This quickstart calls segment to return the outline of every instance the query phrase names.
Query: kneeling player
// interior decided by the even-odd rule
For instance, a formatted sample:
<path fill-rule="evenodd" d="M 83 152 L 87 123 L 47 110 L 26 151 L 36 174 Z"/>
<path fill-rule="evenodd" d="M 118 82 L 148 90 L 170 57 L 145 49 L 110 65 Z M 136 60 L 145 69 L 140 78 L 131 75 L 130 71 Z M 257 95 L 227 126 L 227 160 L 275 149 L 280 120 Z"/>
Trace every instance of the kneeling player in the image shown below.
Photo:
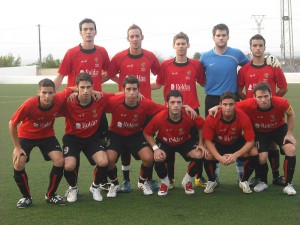
<path fill-rule="evenodd" d="M 181 93 L 176 90 L 171 90 L 166 97 L 168 109 L 165 110 L 157 114 L 147 125 L 144 130 L 144 135 L 154 152 L 155 169 L 162 183 L 158 192 L 158 195 L 163 196 L 167 195 L 170 184 L 167 173 L 167 167 L 164 165 L 168 156 L 175 152 L 179 152 L 186 161 L 191 161 L 188 167 L 187 173 L 183 179 L 182 185 L 187 195 L 194 194 L 194 191 L 192 183 L 192 177 L 194 177 L 199 170 L 204 156 L 206 154 L 206 150 L 203 145 L 202 136 L 202 128 L 205 121 L 199 115 L 194 119 L 190 118 L 183 109 L 183 98 Z M 199 131 L 199 142 L 195 143 L 191 140 L 190 129 L 196 125 Z M 157 132 L 156 143 L 153 136 L 153 135 Z"/>

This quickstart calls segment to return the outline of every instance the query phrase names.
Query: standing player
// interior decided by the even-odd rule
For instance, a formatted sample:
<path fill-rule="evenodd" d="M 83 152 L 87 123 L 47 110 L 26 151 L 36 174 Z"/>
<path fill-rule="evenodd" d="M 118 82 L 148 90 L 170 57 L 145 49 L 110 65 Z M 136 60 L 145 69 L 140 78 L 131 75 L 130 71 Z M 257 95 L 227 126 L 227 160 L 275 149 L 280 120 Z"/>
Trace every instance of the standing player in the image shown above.
<path fill-rule="evenodd" d="M 177 90 L 171 90 L 167 95 L 166 99 L 168 108 L 165 110 L 157 114 L 147 125 L 144 130 L 144 135 L 149 144 L 152 148 L 154 152 L 155 168 L 159 177 L 160 177 L 162 183 L 158 192 L 159 197 L 167 195 L 170 184 L 167 174 L 167 169 L 165 165 L 165 161 L 169 157 L 169 153 L 173 157 L 173 152 L 179 152 L 186 161 L 190 161 L 186 175 L 183 179 L 182 185 L 187 195 L 194 194 L 194 191 L 192 183 L 192 177 L 194 177 L 199 170 L 199 168 L 202 164 L 202 160 L 206 152 L 206 150 L 203 145 L 202 134 L 202 128 L 205 121 L 198 115 L 194 120 L 188 117 L 186 113 L 182 110 L 183 102 L 183 95 Z M 198 130 L 198 140 L 196 143 L 191 137 L 190 130 L 193 126 L 197 126 Z M 153 136 L 153 135 L 157 132 L 156 143 Z"/>
<path fill-rule="evenodd" d="M 189 39 L 186 33 L 181 32 L 174 36 L 173 41 L 173 47 L 176 53 L 176 58 L 164 61 L 161 65 L 161 69 L 154 84 L 150 84 L 152 89 L 158 89 L 164 86 L 164 96 L 165 102 L 167 102 L 166 98 L 168 93 L 172 90 L 178 90 L 183 94 L 184 103 L 192 107 L 197 113 L 199 116 L 199 110 L 200 104 L 198 99 L 196 83 L 198 83 L 203 87 L 205 83 L 205 77 L 203 68 L 199 60 L 189 59 L 187 56 L 187 51 L 190 46 Z M 173 156 L 171 151 L 168 155 L 168 159 L 172 161 L 167 162 L 168 168 L 168 174 L 170 181 L 170 189 L 173 189 L 174 185 L 173 183 L 174 179 L 174 173 L 175 151 Z M 195 179 L 196 186 L 205 187 L 206 183 L 205 179 L 202 175 L 203 166 L 200 166 L 200 170 Z M 198 129 L 194 127 L 191 132 L 192 138 L 194 141 L 198 141 Z"/>
<path fill-rule="evenodd" d="M 58 112 L 68 95 L 72 93 L 72 89 L 66 89 L 62 93 L 55 94 L 55 85 L 53 81 L 48 79 L 42 79 L 38 85 L 38 96 L 30 98 L 23 103 L 13 115 L 9 123 L 9 130 L 14 146 L 13 156 L 14 178 L 23 196 L 17 203 L 17 208 L 26 208 L 32 204 L 32 200 L 28 182 L 28 178 L 25 169 L 25 163 L 30 160 L 30 153 L 34 147 L 39 147 L 42 154 L 46 161 L 52 160 L 53 166 L 50 175 L 48 190 L 45 196 L 46 202 L 55 204 L 64 205 L 67 203 L 63 198 L 56 194 L 56 191 L 63 175 L 63 167 L 64 161 L 62 151 L 59 143 L 55 136 L 54 129 L 53 129 L 55 118 Z M 18 129 L 18 124 L 21 124 Z"/>
<path fill-rule="evenodd" d="M 76 79 L 77 88 L 79 93 L 75 103 L 67 102 L 64 105 L 61 110 L 61 114 L 66 117 L 66 125 L 65 134 L 63 137 L 63 151 L 65 159 L 64 170 L 64 175 L 69 185 L 69 189 L 67 191 L 67 198 L 68 202 L 75 202 L 77 199 L 77 192 L 78 194 L 76 167 L 80 153 L 83 152 L 89 161 L 91 165 L 96 165 L 94 172 L 94 179 L 89 191 L 92 194 L 95 201 L 102 201 L 102 197 L 99 186 L 101 181 L 107 178 L 107 167 L 108 161 L 104 146 L 100 138 L 100 135 L 97 129 L 102 126 L 100 118 L 101 118 L 106 102 L 113 94 L 108 94 L 104 93 L 101 99 L 95 102 L 92 97 L 93 81 L 91 76 L 86 73 L 79 73 Z"/>
<path fill-rule="evenodd" d="M 93 90 L 100 91 L 102 90 L 101 83 L 102 85 L 102 72 L 108 70 L 110 61 L 107 52 L 105 48 L 94 44 L 94 39 L 97 34 L 97 30 L 96 23 L 92 19 L 86 18 L 79 23 L 79 28 L 80 34 L 82 38 L 82 43 L 68 50 L 65 55 L 62 61 L 58 71 L 58 76 L 54 79 L 55 85 L 57 90 L 60 86 L 64 77 L 67 76 L 67 87 L 71 87 L 76 86 L 76 76 L 80 73 L 87 73 L 92 77 L 93 81 Z M 108 128 L 108 124 L 107 119 L 105 114 L 102 114 L 101 123 L 101 127 L 99 127 L 100 138 L 102 139 L 102 143 L 104 144 L 106 135 Z M 108 189 L 109 187 L 103 184 L 102 189 Z M 79 157 L 77 167 L 78 165 L 77 171 L 79 169 L 80 161 Z"/>
<path fill-rule="evenodd" d="M 260 182 L 254 187 L 255 192 L 260 192 L 268 188 L 267 175 L 268 169 L 267 160 L 269 149 L 269 145 L 274 142 L 284 151 L 285 157 L 283 168 L 284 170 L 285 182 L 283 192 L 289 195 L 294 195 L 297 193 L 291 184 L 296 164 L 296 140 L 292 133 L 295 121 L 295 116 L 292 107 L 288 101 L 289 100 L 276 96 L 272 96 L 270 87 L 266 82 L 262 82 L 255 85 L 254 90 L 254 98 L 249 98 L 238 103 L 237 106 L 249 115 L 256 133 L 256 142 L 259 152 L 259 161 L 258 174 L 260 178 Z M 285 116 L 287 117 L 285 122 Z"/>
<path fill-rule="evenodd" d="M 231 92 L 224 92 L 220 98 L 220 106 L 221 108 L 215 117 L 209 115 L 206 119 L 203 131 L 203 139 L 204 137 L 206 147 L 209 153 L 205 159 L 204 164 L 209 180 L 204 191 L 206 193 L 212 193 L 217 185 L 215 174 L 216 165 L 217 161 L 224 165 L 229 165 L 234 163 L 240 157 L 244 158 L 245 162 L 244 172 L 239 184 L 244 193 L 252 193 L 248 183 L 248 179 L 256 167 L 258 158 L 258 153 L 257 149 L 254 145 L 254 137 L 255 137 L 252 125 L 250 119 L 243 111 L 236 109 L 236 96 Z"/>
<path fill-rule="evenodd" d="M 129 76 L 124 79 L 123 83 L 124 95 L 115 96 L 110 98 L 105 108 L 105 111 L 112 114 L 112 118 L 107 142 L 107 152 L 109 164 L 108 171 L 108 176 L 112 182 L 107 197 L 116 197 L 117 193 L 119 190 L 119 184 L 117 176 L 117 169 L 115 165 L 119 157 L 124 151 L 129 152 L 133 155 L 136 160 L 142 160 L 138 184 L 138 188 L 142 190 L 145 195 L 151 195 L 153 192 L 148 181 L 152 174 L 153 166 L 153 153 L 143 136 L 143 132 L 142 131 L 148 115 L 152 116 L 166 108 L 164 105 L 157 104 L 147 98 L 139 102 L 138 100 L 139 96 L 139 88 L 140 88 L 138 79 L 134 76 Z"/>
<path fill-rule="evenodd" d="M 206 95 L 205 100 L 205 116 L 207 116 L 210 108 L 214 106 L 219 105 L 220 95 L 226 91 L 230 91 L 237 94 L 237 70 L 238 66 L 242 66 L 246 64 L 249 60 L 241 50 L 229 47 L 228 48 L 229 32 L 229 28 L 224 24 L 218 24 L 213 27 L 212 33 L 215 45 L 213 49 L 209 51 L 202 54 L 200 60 L 204 68 L 206 77 L 205 90 Z M 272 65 L 274 67 L 280 67 L 280 63 L 275 57 L 270 55 L 266 61 L 268 65 Z M 238 160 L 237 163 L 238 176 L 241 177 L 243 173 L 243 162 Z M 216 172 L 218 182 L 218 169 Z"/>
<path fill-rule="evenodd" d="M 110 66 L 108 72 L 108 76 L 106 79 L 115 79 L 118 73 L 118 79 L 119 91 L 121 92 L 123 89 L 122 85 L 124 80 L 126 76 L 132 75 L 136 76 L 140 83 L 140 92 L 145 98 L 151 99 L 150 72 L 155 75 L 159 73 L 160 67 L 159 61 L 153 53 L 142 48 L 142 42 L 144 38 L 141 28 L 134 24 L 128 28 L 127 33 L 127 39 L 130 45 L 129 48 L 118 53 L 112 58 Z M 131 189 L 129 172 L 130 168 L 130 154 L 127 152 L 123 152 L 121 156 L 122 163 L 122 167 L 124 179 L 121 189 L 122 192 L 130 192 Z M 157 185 L 151 178 L 150 183 L 154 189 L 158 189 Z"/>
<path fill-rule="evenodd" d="M 272 67 L 266 64 L 266 61 L 264 57 L 264 53 L 266 48 L 266 43 L 264 37 L 258 34 L 251 37 L 250 42 L 250 50 L 252 54 L 252 61 L 248 63 L 241 68 L 238 73 L 238 94 L 241 99 L 253 98 L 253 94 L 254 86 L 260 82 L 265 82 L 269 84 L 273 93 L 280 97 L 284 96 L 287 92 L 287 84 L 286 79 L 282 70 L 278 67 Z M 271 143 L 270 150 L 268 156 L 272 170 L 273 178 L 273 184 L 278 185 L 284 185 L 285 183 L 283 177 L 279 175 L 279 151 L 275 145 Z M 256 172 L 255 177 L 251 180 L 250 185 L 252 187 L 256 186 L 259 180 Z M 278 87 L 278 91 L 276 90 L 276 86 Z"/>

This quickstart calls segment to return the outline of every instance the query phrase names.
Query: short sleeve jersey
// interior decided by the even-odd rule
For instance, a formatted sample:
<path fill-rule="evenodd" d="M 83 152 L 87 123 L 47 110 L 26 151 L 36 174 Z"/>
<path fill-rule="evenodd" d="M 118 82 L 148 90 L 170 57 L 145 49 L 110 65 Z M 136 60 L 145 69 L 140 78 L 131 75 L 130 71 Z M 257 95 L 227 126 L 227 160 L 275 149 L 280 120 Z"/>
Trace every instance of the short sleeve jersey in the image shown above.
<path fill-rule="evenodd" d="M 18 137 L 22 138 L 33 139 L 38 139 L 50 137 L 55 135 L 54 128 L 55 117 L 57 116 L 59 111 L 66 99 L 73 91 L 67 87 L 66 89 L 59 93 L 55 94 L 53 99 L 53 103 L 51 107 L 46 109 L 41 107 L 40 104 L 39 97 L 33 97 L 25 101 L 17 110 L 14 114 L 11 119 L 11 123 L 16 127 L 20 122 L 21 124 L 18 129 Z"/>
<path fill-rule="evenodd" d="M 219 96 L 226 91 L 231 91 L 236 94 L 237 90 L 237 67 L 245 65 L 249 60 L 241 50 L 229 47 L 227 49 L 223 54 L 219 54 L 214 51 L 214 49 L 211 50 L 202 54 L 200 60 L 204 68 L 206 76 L 205 93 L 211 95 Z"/>
<path fill-rule="evenodd" d="M 164 86 L 164 98 L 166 103 L 166 97 L 170 90 L 178 90 L 183 94 L 184 104 L 188 105 L 194 109 L 198 108 L 200 105 L 197 94 L 196 83 L 203 85 L 205 84 L 205 77 L 203 68 L 201 64 L 198 60 L 190 59 L 185 63 L 176 63 L 175 59 L 165 60 L 162 64 L 160 72 L 157 77 L 156 82 L 157 83 Z"/>
<path fill-rule="evenodd" d="M 270 132 L 281 126 L 285 123 L 285 112 L 292 108 L 291 107 L 291 106 L 287 99 L 281 97 L 275 96 L 274 95 L 271 99 L 271 108 L 267 109 L 268 110 L 263 110 L 259 108 L 256 100 L 252 98 L 247 99 L 240 102 L 237 102 L 237 107 L 246 112 L 249 116 L 255 131 L 262 132 Z"/>
<path fill-rule="evenodd" d="M 260 66 L 256 66 L 251 63 L 253 62 L 249 62 L 241 68 L 238 73 L 238 86 L 240 87 L 244 87 L 246 92 L 246 98 L 253 98 L 254 91 L 254 87 L 259 83 L 261 82 L 265 82 L 269 84 L 271 88 L 272 93 L 276 94 L 276 86 L 279 88 L 286 88 L 287 86 L 287 82 L 284 74 L 281 68 L 278 68 L 270 66 L 265 64 Z"/>
<path fill-rule="evenodd" d="M 110 61 L 108 54 L 105 48 L 95 45 L 94 49 L 88 50 L 84 50 L 80 45 L 73 48 L 69 49 L 65 55 L 59 68 L 58 73 L 68 77 L 67 85 L 68 87 L 72 86 L 76 86 L 76 76 L 80 73 L 84 72 L 90 74 L 93 80 L 93 89 L 97 91 L 101 91 L 102 90 L 101 86 L 102 82 L 102 70 L 107 71 L 109 67 Z"/>
<path fill-rule="evenodd" d="M 146 121 L 147 116 L 152 116 L 165 109 L 166 107 L 163 105 L 158 104 L 148 99 L 144 99 L 135 106 L 131 107 L 125 104 L 124 99 L 124 95 L 118 95 L 109 99 L 109 100 L 105 108 L 105 112 L 111 113 L 112 117 L 111 119 L 110 130 L 120 135 L 124 136 L 128 136 L 143 130 L 143 127 Z"/>
<path fill-rule="evenodd" d="M 230 145 L 235 143 L 239 138 L 243 136 L 247 142 L 253 141 L 255 136 L 251 122 L 249 118 L 242 110 L 236 109 L 235 118 L 231 121 L 225 121 L 222 117 L 222 113 L 220 108 L 216 117 L 210 115 L 206 118 L 203 131 L 203 139 L 211 141 L 224 145 Z"/>
<path fill-rule="evenodd" d="M 129 75 L 133 75 L 137 77 L 140 83 L 140 91 L 143 96 L 151 100 L 150 72 L 151 71 L 153 75 L 157 75 L 160 69 L 160 64 L 158 60 L 155 55 L 151 52 L 144 49 L 142 50 L 142 54 L 138 55 L 131 55 L 128 49 L 118 53 L 112 58 L 108 73 L 112 78 L 118 74 L 119 74 L 119 91 L 123 90 L 122 84 L 124 79 Z"/>
<path fill-rule="evenodd" d="M 195 126 L 199 129 L 202 129 L 204 124 L 204 120 L 202 117 L 198 116 L 193 120 L 186 114 L 185 110 L 182 110 L 182 116 L 179 121 L 175 122 L 169 118 L 169 113 L 168 108 L 154 116 L 144 129 L 144 133 L 151 136 L 157 132 L 157 139 L 171 146 L 177 146 L 184 143 L 190 139 L 191 139 L 190 131 L 193 126 Z"/>
<path fill-rule="evenodd" d="M 101 99 L 97 101 L 92 100 L 89 104 L 84 106 L 80 105 L 77 98 L 75 104 L 68 101 L 63 106 L 61 111 L 62 115 L 66 117 L 65 124 L 66 124 L 65 133 L 70 135 L 74 135 L 81 138 L 86 138 L 91 136 L 97 132 L 98 126 L 101 126 L 100 122 L 103 111 L 106 104 L 109 98 L 115 94 L 104 93 Z"/>

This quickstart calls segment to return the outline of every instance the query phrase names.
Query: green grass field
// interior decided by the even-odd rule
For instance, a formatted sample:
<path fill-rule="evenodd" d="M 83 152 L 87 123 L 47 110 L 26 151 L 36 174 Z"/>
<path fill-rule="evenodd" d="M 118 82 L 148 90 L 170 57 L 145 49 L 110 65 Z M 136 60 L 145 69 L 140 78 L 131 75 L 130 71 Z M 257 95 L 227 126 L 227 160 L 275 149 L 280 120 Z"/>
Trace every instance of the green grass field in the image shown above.
<path fill-rule="evenodd" d="M 255 193 L 248 195 L 242 193 L 237 184 L 236 177 L 236 169 L 234 165 L 227 167 L 221 166 L 220 176 L 221 184 L 213 194 L 205 194 L 202 189 L 196 187 L 194 196 L 186 196 L 181 186 L 181 181 L 186 171 L 187 165 L 178 154 L 175 167 L 176 187 L 165 197 L 160 197 L 155 194 L 151 196 L 144 196 L 137 188 L 137 180 L 139 173 L 140 162 L 132 160 L 131 178 L 133 190 L 130 194 L 120 194 L 114 199 L 109 199 L 105 196 L 103 202 L 94 202 L 88 191 L 93 178 L 93 168 L 88 163 L 85 157 L 82 157 L 81 166 L 79 174 L 79 197 L 77 202 L 63 206 L 59 206 L 45 203 L 44 196 L 48 186 L 48 179 L 51 163 L 44 161 L 38 149 L 34 149 L 31 155 L 31 159 L 26 168 L 34 204 L 27 209 L 18 209 L 15 204 L 21 196 L 13 178 L 12 153 L 13 148 L 8 129 L 8 122 L 13 113 L 24 100 L 36 94 L 37 85 L 0 85 L 0 105 L 1 109 L 0 124 L 0 147 L 0 224 L 7 225 L 39 225 L 43 224 L 52 225 L 60 224 L 64 225 L 103 224 L 135 224 L 139 225 L 164 224 L 188 224 L 233 225 L 237 224 L 250 225 L 293 225 L 300 224 L 300 182 L 299 173 L 300 167 L 298 162 L 293 182 L 298 194 L 294 196 L 284 195 L 281 187 L 270 184 L 268 189 L 262 193 Z M 299 91 L 300 85 L 290 84 L 287 96 L 293 105 L 296 116 L 300 114 L 300 102 Z M 62 118 L 56 120 L 55 130 L 59 141 L 64 133 L 64 121 Z M 300 123 L 297 119 L 294 130 L 295 138 L 300 142 Z M 64 177 L 58 190 L 58 194 L 63 195 L 67 187 Z M 154 101 L 163 102 L 161 91 L 154 91 L 153 95 Z M 108 92 L 116 92 L 116 86 L 110 85 L 104 85 L 104 90 Z M 203 89 L 199 90 L 200 102 L 203 103 Z M 120 182 L 122 180 L 121 169 L 118 165 Z M 158 180 L 155 172 L 153 177 Z M 269 173 L 269 183 L 272 179 Z M 201 106 L 201 114 L 204 114 Z M 284 173 L 280 168 L 280 174 Z"/>

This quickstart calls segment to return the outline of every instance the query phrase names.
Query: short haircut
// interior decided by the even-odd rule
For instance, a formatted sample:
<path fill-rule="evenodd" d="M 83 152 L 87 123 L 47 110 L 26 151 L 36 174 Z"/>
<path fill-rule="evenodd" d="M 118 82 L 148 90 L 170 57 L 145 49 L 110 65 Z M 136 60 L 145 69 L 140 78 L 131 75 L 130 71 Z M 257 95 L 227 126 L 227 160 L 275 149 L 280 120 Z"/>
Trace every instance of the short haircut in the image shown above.
<path fill-rule="evenodd" d="M 93 84 L 93 80 L 91 76 L 87 73 L 79 73 L 76 78 L 76 85 L 80 84 L 78 83 L 82 81 L 87 81 L 91 83 L 92 84 Z"/>
<path fill-rule="evenodd" d="M 188 35 L 183 32 L 179 32 L 181 33 L 176 34 L 173 39 L 173 45 L 174 45 L 177 39 L 184 39 L 188 42 L 186 43 L 189 44 L 189 39 Z"/>
<path fill-rule="evenodd" d="M 97 31 L 96 24 L 92 19 L 86 18 L 82 20 L 79 24 L 79 30 L 82 31 L 82 25 L 85 23 L 90 23 L 94 24 L 95 30 L 96 31 Z"/>
<path fill-rule="evenodd" d="M 127 84 L 137 84 L 138 89 L 140 88 L 140 84 L 138 79 L 133 75 L 130 75 L 128 76 L 124 79 L 122 85 L 124 89 L 126 85 Z"/>
<path fill-rule="evenodd" d="M 228 33 L 226 34 L 229 35 L 229 30 L 228 26 L 222 23 L 220 24 L 218 24 L 214 26 L 212 32 L 213 36 L 215 36 L 217 30 L 224 30 Z"/>
<path fill-rule="evenodd" d="M 45 78 L 46 79 L 41 79 L 43 80 L 39 81 L 38 86 L 39 88 L 44 87 L 52 87 L 55 91 L 55 84 L 51 79 Z"/>
<path fill-rule="evenodd" d="M 177 90 L 173 90 L 169 91 L 169 92 L 166 97 L 167 103 L 169 101 L 171 97 L 181 97 L 181 98 L 183 102 L 183 96 L 181 92 Z"/>
<path fill-rule="evenodd" d="M 268 91 L 271 95 L 271 89 L 269 84 L 265 82 L 261 82 L 257 84 L 256 84 L 254 88 L 254 96 L 256 96 L 256 92 L 259 91 Z"/>
<path fill-rule="evenodd" d="M 253 40 L 263 40 L 264 46 L 266 45 L 266 42 L 263 36 L 259 34 L 254 35 L 253 38 L 252 36 L 249 42 L 251 47 L 252 41 Z"/>
<path fill-rule="evenodd" d="M 237 97 L 234 93 L 230 91 L 227 91 L 223 93 L 220 97 L 220 102 L 221 102 L 226 99 L 232 99 L 236 102 L 237 101 Z"/>
<path fill-rule="evenodd" d="M 143 35 L 142 32 L 141 28 L 137 25 L 135 24 L 133 24 L 128 28 L 127 33 L 127 38 L 129 35 L 129 31 L 135 29 L 136 29 L 140 30 L 141 36 Z"/>

